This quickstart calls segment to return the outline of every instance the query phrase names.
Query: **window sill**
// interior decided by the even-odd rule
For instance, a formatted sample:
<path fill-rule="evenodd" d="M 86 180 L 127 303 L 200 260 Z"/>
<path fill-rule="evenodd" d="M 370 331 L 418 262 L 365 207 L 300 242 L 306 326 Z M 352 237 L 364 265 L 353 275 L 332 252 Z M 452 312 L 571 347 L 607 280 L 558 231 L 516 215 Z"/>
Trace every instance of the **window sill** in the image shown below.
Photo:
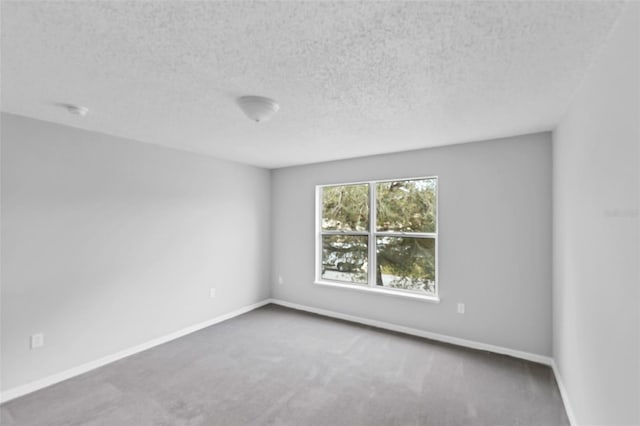
<path fill-rule="evenodd" d="M 319 285 L 340 288 L 353 290 L 375 294 L 423 301 L 433 303 L 439 303 L 440 299 L 438 296 L 406 292 L 396 291 L 387 289 L 383 289 L 362 285 L 357 285 L 328 281 L 316 280 L 313 284 Z"/>

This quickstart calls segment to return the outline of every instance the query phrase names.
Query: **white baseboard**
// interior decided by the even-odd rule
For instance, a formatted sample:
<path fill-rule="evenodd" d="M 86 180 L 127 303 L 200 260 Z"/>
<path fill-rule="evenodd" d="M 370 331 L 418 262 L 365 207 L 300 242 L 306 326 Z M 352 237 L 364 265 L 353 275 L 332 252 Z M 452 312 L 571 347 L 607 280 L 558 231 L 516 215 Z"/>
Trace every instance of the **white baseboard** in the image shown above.
<path fill-rule="evenodd" d="M 298 304 L 276 299 L 270 299 L 271 303 L 291 308 L 325 316 L 362 324 L 393 331 L 461 346 L 510 356 L 550 366 L 552 365 L 552 359 L 549 357 L 479 342 L 450 336 L 397 325 L 389 323 L 355 316 Z"/>
<path fill-rule="evenodd" d="M 184 336 L 213 325 L 248 312 L 263 306 L 271 302 L 269 298 L 257 303 L 240 308 L 228 313 L 169 334 L 154 339 L 144 343 L 81 365 L 53 375 L 19 386 L 6 390 L 0 394 L 0 403 L 6 402 L 79 375 L 113 362 Z"/>
<path fill-rule="evenodd" d="M 289 302 L 277 299 L 266 299 L 260 302 L 246 306 L 228 313 L 138 345 L 47 377 L 5 391 L 0 394 L 0 404 L 71 378 L 124 358 L 197 331 L 256 309 L 270 303 L 321 315 L 380 328 L 470 348 L 482 350 L 514 357 L 551 366 L 555 375 L 565 407 L 567 414 L 572 425 L 576 424 L 562 379 L 553 360 L 549 357 L 455 337 L 434 333 L 412 328 L 336 312 Z"/>
<path fill-rule="evenodd" d="M 571 426 L 577 426 L 577 422 L 575 418 L 575 415 L 569 400 L 567 390 L 561 375 L 560 374 L 555 360 L 552 360 L 551 366 L 561 395 L 565 410 Z"/>

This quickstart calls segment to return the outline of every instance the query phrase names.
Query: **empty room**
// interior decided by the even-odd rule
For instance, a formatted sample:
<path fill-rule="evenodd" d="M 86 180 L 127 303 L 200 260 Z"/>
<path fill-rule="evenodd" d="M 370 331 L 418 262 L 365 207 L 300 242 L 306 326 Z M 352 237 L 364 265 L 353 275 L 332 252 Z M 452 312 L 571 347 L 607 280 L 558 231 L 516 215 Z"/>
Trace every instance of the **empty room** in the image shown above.
<path fill-rule="evenodd" d="M 0 425 L 5 426 L 229 426 L 262 425 L 300 426 L 473 425 L 500 426 L 640 426 L 640 1 L 240 1 L 0 0 L 1 160 Z"/>

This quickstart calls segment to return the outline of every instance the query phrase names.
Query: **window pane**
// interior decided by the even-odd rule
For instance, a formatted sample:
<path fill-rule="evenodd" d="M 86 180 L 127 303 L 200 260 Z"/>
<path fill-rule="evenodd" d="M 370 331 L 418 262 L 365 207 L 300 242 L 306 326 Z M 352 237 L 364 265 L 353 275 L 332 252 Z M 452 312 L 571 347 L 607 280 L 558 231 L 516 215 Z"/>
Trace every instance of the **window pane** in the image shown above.
<path fill-rule="evenodd" d="M 369 226 L 369 193 L 368 184 L 359 184 L 355 185 L 345 185 L 324 187 L 322 190 L 322 230 L 367 231 Z"/>
<path fill-rule="evenodd" d="M 376 227 L 378 231 L 415 232 L 436 232 L 436 195 L 437 179 L 433 178 L 423 179 L 383 182 L 377 183 L 377 220 Z"/>
<path fill-rule="evenodd" d="M 376 243 L 377 261 L 376 284 L 384 287 L 417 291 L 429 293 L 435 293 L 435 239 L 429 238 L 385 237 L 376 237 Z"/>
<path fill-rule="evenodd" d="M 368 245 L 368 237 L 364 236 L 330 235 L 322 235 L 322 242 L 323 246 L 322 253 L 322 278 L 353 283 L 367 283 Z"/>

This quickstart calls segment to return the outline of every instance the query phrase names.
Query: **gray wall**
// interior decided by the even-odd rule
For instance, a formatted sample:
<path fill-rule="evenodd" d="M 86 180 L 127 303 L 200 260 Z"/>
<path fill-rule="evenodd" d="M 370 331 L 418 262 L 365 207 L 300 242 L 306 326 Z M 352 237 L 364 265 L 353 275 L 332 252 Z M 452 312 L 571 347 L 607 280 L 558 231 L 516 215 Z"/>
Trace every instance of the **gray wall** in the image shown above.
<path fill-rule="evenodd" d="M 638 202 L 640 189 L 639 161 L 640 127 L 639 42 L 639 4 L 634 2 L 623 16 L 605 48 L 588 73 L 566 114 L 554 134 L 554 356 L 578 424 L 583 425 L 640 424 L 640 330 L 639 303 L 640 299 Z"/>
<path fill-rule="evenodd" d="M 119 351 L 267 298 L 269 294 L 269 233 L 270 171 L 20 117 L 2 114 L 2 387 L 3 391 Z M 45 347 L 29 351 L 29 336 L 36 332 L 45 332 Z M 217 298 L 209 299 L 209 287 L 217 288 Z"/>
<path fill-rule="evenodd" d="M 274 170 L 272 176 L 272 267 L 273 297 L 287 301 L 500 346 L 546 356 L 551 355 L 551 134 L 543 133 L 490 141 Z M 314 251 L 315 185 L 365 180 L 428 175 L 439 175 L 439 271 L 441 304 L 359 292 L 353 290 L 314 285 Z M 456 313 L 456 302 L 466 302 L 467 314 L 461 315 Z M 279 274 L 284 284 L 277 283 Z"/>

